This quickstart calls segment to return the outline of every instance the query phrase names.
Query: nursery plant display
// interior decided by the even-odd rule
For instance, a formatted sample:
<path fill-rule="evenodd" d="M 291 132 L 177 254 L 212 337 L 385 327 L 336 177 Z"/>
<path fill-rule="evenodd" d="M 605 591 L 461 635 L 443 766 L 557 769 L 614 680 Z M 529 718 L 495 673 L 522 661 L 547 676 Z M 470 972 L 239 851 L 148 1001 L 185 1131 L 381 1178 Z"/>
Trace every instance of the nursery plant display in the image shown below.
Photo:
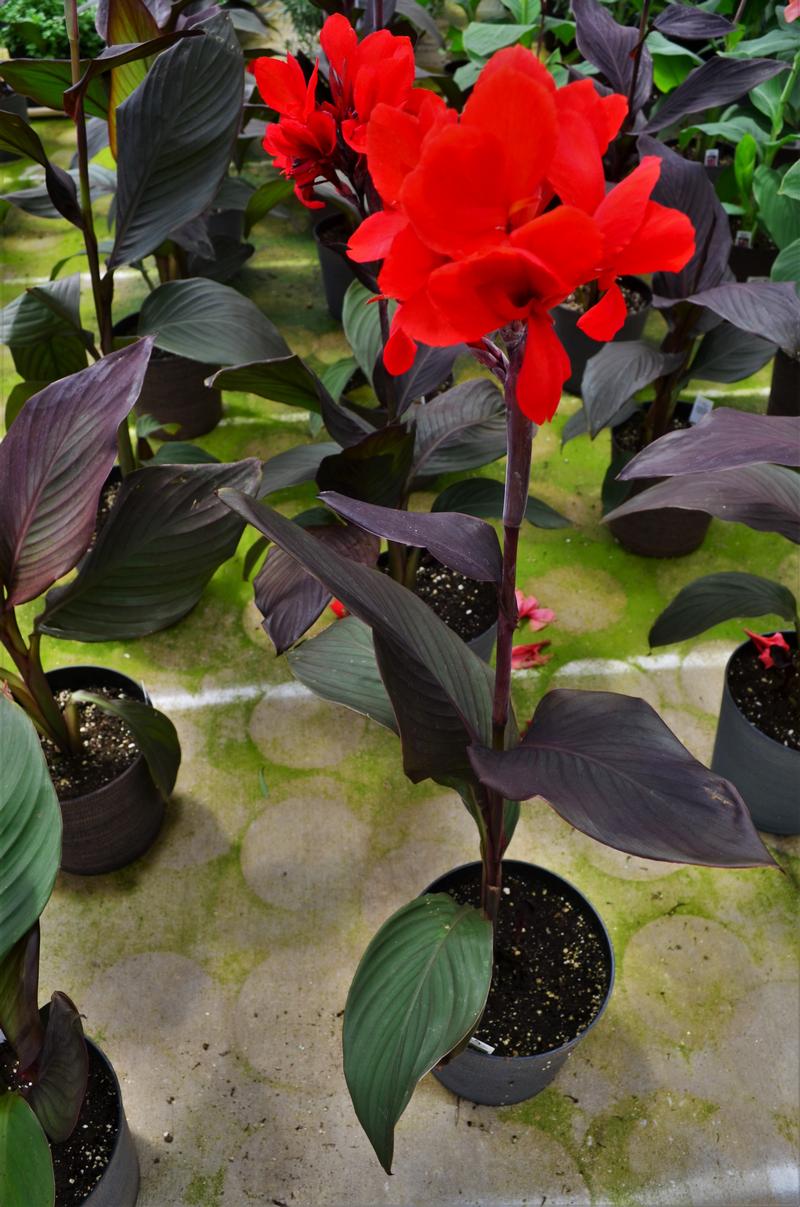
<path fill-rule="evenodd" d="M 511 702 L 512 644 L 517 620 L 516 559 L 530 476 L 533 424 L 553 417 L 569 367 L 545 312 L 573 288 L 603 273 L 605 295 L 597 308 L 595 332 L 610 337 L 621 322 L 615 308 L 619 240 L 632 256 L 645 238 L 654 266 L 683 267 L 694 251 L 692 224 L 679 212 L 649 202 L 660 164 L 652 158 L 603 200 L 601 156 L 626 111 L 623 97 L 600 98 L 592 86 L 561 89 L 562 104 L 576 110 L 593 155 L 588 161 L 557 135 L 558 93 L 549 75 L 530 53 L 518 47 L 495 56 L 458 119 L 422 126 L 399 111 L 377 106 L 366 132 L 369 169 L 386 208 L 369 216 L 350 243 L 360 259 L 383 258 L 378 287 L 398 300 L 383 361 L 394 375 L 407 371 L 416 356 L 415 337 L 443 346 L 469 341 L 503 384 L 508 425 L 502 549 L 490 526 L 455 513 L 412 515 L 327 491 L 321 497 L 339 516 L 377 536 L 433 549 L 443 562 L 461 570 L 467 558 L 498 591 L 498 641 L 494 674 L 404 586 L 366 566 L 351 563 L 278 513 L 230 489 L 220 496 L 333 594 L 352 615 L 300 651 L 292 665 L 317 690 L 398 730 L 406 775 L 456 787 L 478 828 L 482 858 L 463 897 L 434 892 L 417 897 L 385 923 L 362 958 L 349 994 L 344 1019 L 344 1071 L 357 1114 L 385 1170 L 391 1171 L 395 1126 L 421 1076 L 452 1055 L 452 1084 L 474 1101 L 511 1103 L 546 1085 L 518 1086 L 516 1060 L 536 1055 L 535 1027 L 510 1040 L 508 1055 L 459 1053 L 502 984 L 504 967 L 524 945 L 519 921 L 510 921 L 503 947 L 503 858 L 524 800 L 539 791 L 563 817 L 605 843 L 652 858 L 740 867 L 770 864 L 740 798 L 725 780 L 711 779 L 643 701 L 601 693 L 561 690 L 544 697 L 520 742 Z M 567 1045 L 600 1013 L 610 986 L 610 970 L 594 971 L 587 997 L 592 1006 L 573 1031 L 559 1031 L 549 1055 L 552 1077 Z M 537 141 L 523 162 L 515 154 L 516 114 L 534 112 Z M 591 913 L 577 912 L 586 930 L 576 945 L 603 957 L 602 935 Z M 562 205 L 541 213 L 556 192 Z"/>
<path fill-rule="evenodd" d="M 80 1013 L 66 993 L 57 990 L 42 1011 L 39 1006 L 39 917 L 49 897 L 59 865 L 61 823 L 58 804 L 34 725 L 4 692 L 0 690 L 0 763 L 4 772 L 0 788 L 0 820 L 3 836 L 0 858 L 3 874 L 3 890 L 0 905 L 0 1108 L 0 1194 L 6 1207 L 52 1207 L 56 1201 L 64 1207 L 133 1207 L 138 1194 L 139 1170 L 114 1071 L 101 1051 L 84 1036 Z"/>
<path fill-rule="evenodd" d="M 732 617 L 776 614 L 794 627 L 789 633 L 759 636 L 745 629 L 750 640 L 737 649 L 728 663 L 712 767 L 738 786 L 759 829 L 780 833 L 800 833 L 797 793 L 800 743 L 797 721 L 800 710 L 797 643 L 798 601 L 792 590 L 781 583 L 740 570 L 704 576 L 684 587 L 655 622 L 648 637 L 653 647 L 686 639 Z M 667 504 L 680 508 L 702 507 L 723 520 L 746 523 L 757 530 L 778 532 L 794 544 L 800 543 L 800 483 L 792 467 L 800 466 L 800 418 L 750 415 L 720 407 L 692 429 L 665 436 L 625 466 L 623 476 L 634 481 L 653 471 L 667 480 L 622 505 L 621 512 Z"/>

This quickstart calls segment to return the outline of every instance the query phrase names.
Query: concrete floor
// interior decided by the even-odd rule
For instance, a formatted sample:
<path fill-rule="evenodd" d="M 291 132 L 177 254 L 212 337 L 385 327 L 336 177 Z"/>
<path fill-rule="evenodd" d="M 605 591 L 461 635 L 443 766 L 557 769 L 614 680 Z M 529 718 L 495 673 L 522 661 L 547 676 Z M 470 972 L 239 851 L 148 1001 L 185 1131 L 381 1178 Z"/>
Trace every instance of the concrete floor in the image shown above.
<path fill-rule="evenodd" d="M 687 869 L 625 857 L 571 831 L 541 800 L 526 805 L 510 854 L 540 863 L 573 880 L 603 914 L 619 961 L 617 987 L 607 1013 L 548 1091 L 522 1106 L 497 1111 L 456 1101 L 430 1077 L 421 1085 L 399 1126 L 394 1177 L 382 1174 L 353 1115 L 340 1067 L 340 1016 L 357 959 L 380 922 L 445 869 L 476 856 L 475 829 L 456 797 L 430 785 L 410 786 L 401 774 L 396 738 L 366 721 L 306 695 L 262 634 L 240 563 L 253 534 L 245 534 L 238 558 L 218 572 L 199 607 L 179 627 L 127 646 L 45 643 L 49 665 L 96 661 L 139 676 L 179 727 L 185 758 L 164 831 L 150 854 L 124 873 L 87 880 L 62 875 L 43 918 L 43 995 L 59 987 L 74 997 L 118 1071 L 142 1166 L 141 1206 L 447 1207 L 451 1204 L 550 1207 L 765 1207 L 798 1203 L 798 840 L 767 840 L 786 873 Z M 646 635 L 653 618 L 676 589 L 701 573 L 743 566 L 797 584 L 798 564 L 783 540 L 713 521 L 704 549 L 680 562 L 646 562 L 623 553 L 599 522 L 599 488 L 608 454 L 606 441 L 581 439 L 559 452 L 559 426 L 577 404 L 566 399 L 557 423 L 535 439 L 534 491 L 572 516 L 576 529 L 524 535 L 519 584 L 557 612 L 548 667 L 515 675 L 515 700 L 524 720 L 546 687 L 556 683 L 627 691 L 648 698 L 699 758 L 709 758 L 726 654 L 738 640 L 738 624 L 721 625 L 710 636 L 648 658 Z M 304 214 L 290 210 L 259 228 L 257 253 L 241 280 L 298 351 L 323 365 L 345 354 L 341 335 L 326 315 Z M 221 427 L 202 442 L 223 458 L 272 454 L 309 437 L 302 413 L 232 394 Z M 62 223 L 38 223 L 13 211 L 5 216 L 3 304 L 72 248 L 74 237 Z M 769 373 L 733 388 L 734 405 L 762 409 Z M 141 289 L 135 274 L 120 275 L 118 314 L 134 308 Z M 309 506 L 313 492 L 305 486 L 278 496 L 287 515 Z M 61 158 L 68 152 L 68 128 L 50 123 L 44 133 Z M 8 358 L 0 360 L 4 395 L 15 380 Z"/>

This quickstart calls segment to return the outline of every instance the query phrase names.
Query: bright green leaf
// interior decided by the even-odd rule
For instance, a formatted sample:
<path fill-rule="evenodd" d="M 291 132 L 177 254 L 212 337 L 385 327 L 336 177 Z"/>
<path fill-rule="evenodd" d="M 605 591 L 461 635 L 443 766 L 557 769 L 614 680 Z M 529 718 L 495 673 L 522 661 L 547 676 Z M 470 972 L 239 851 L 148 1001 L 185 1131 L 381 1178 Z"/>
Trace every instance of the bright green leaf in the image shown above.
<path fill-rule="evenodd" d="M 43 1131 L 32 1110 L 21 1096 L 15 1093 L 0 1093 L 0 1203 L 5 1207 L 52 1207 L 55 1199 L 55 1183 L 50 1149 Z"/>

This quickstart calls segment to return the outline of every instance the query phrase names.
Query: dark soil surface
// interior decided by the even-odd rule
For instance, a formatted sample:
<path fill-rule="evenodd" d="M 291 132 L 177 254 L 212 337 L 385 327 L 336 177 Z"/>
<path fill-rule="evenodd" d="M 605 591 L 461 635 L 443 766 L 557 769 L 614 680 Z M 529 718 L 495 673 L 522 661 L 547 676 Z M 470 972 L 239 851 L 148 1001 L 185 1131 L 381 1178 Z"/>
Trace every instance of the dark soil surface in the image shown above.
<path fill-rule="evenodd" d="M 475 581 L 443 565 L 426 552 L 421 558 L 416 578 L 415 591 L 447 625 L 466 641 L 476 638 L 497 620 L 497 597 L 495 587 L 490 583 Z"/>
<path fill-rule="evenodd" d="M 106 1066 L 90 1046 L 89 1051 L 89 1071 L 86 1094 L 76 1127 L 71 1136 L 63 1143 L 50 1145 L 54 1168 L 56 1189 L 55 1207 L 81 1207 L 89 1193 L 100 1179 L 110 1160 L 117 1134 L 119 1105 L 114 1083 Z M 0 1048 L 0 1082 L 4 1082 L 11 1089 L 25 1088 L 26 1083 L 20 1077 L 10 1048 L 3 1044 Z"/>
<path fill-rule="evenodd" d="M 631 416 L 621 424 L 613 429 L 613 437 L 615 445 L 621 450 L 633 453 L 641 452 L 645 445 L 644 410 Z M 669 432 L 687 429 L 691 426 L 687 419 L 675 415 L 672 420 L 667 430 Z"/>
<path fill-rule="evenodd" d="M 60 800 L 69 800 L 101 788 L 115 779 L 129 767 L 140 754 L 127 725 L 119 718 L 103 711 L 92 703 L 79 703 L 78 707 L 80 720 L 80 730 L 84 743 L 84 751 L 78 756 L 66 755 L 47 738 L 41 740 L 53 783 Z M 88 687 L 84 689 L 113 700 L 134 698 L 117 689 Z M 57 701 L 63 710 L 71 695 L 67 690 L 56 694 Z"/>
<path fill-rule="evenodd" d="M 733 699 L 744 716 L 765 735 L 790 748 L 800 751 L 800 652 L 796 649 L 786 655 L 787 666 L 767 668 L 760 661 L 755 647 L 751 641 L 733 655 L 728 668 L 728 683 Z"/>
<path fill-rule="evenodd" d="M 596 919 L 577 895 L 555 884 L 550 878 L 507 868 L 504 872 L 503 889 L 495 942 L 495 965 L 487 1006 L 474 1036 L 505 1056 L 528 1056 L 550 1051 L 574 1039 L 591 1024 L 604 1002 L 610 982 L 610 963 L 606 941 Z M 479 869 L 468 869 L 448 884 L 448 893 L 461 903 L 480 906 Z"/>
<path fill-rule="evenodd" d="M 638 291 L 622 283 L 620 288 L 629 314 L 637 313 L 647 308 L 649 304 L 648 298 Z M 582 314 L 594 304 L 597 299 L 589 303 L 582 301 L 574 291 L 560 304 L 568 309 L 578 311 Z"/>
<path fill-rule="evenodd" d="M 122 483 L 120 478 L 112 477 L 107 480 L 102 489 L 98 505 L 95 528 L 89 548 L 93 547 L 99 534 L 107 520 L 120 492 Z"/>

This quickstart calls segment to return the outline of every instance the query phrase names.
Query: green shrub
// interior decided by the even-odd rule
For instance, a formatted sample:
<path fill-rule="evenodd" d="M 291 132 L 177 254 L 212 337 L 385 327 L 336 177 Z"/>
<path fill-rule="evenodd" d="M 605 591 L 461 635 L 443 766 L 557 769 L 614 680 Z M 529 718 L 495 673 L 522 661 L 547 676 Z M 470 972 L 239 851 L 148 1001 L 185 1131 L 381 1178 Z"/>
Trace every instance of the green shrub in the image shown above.
<path fill-rule="evenodd" d="M 65 25 L 63 0 L 6 0 L 0 9 L 0 40 L 12 58 L 69 58 L 69 47 Z M 79 27 L 81 52 L 83 57 L 94 57 L 104 46 L 94 27 L 94 5 L 90 3 L 81 6 L 79 13 Z"/>

